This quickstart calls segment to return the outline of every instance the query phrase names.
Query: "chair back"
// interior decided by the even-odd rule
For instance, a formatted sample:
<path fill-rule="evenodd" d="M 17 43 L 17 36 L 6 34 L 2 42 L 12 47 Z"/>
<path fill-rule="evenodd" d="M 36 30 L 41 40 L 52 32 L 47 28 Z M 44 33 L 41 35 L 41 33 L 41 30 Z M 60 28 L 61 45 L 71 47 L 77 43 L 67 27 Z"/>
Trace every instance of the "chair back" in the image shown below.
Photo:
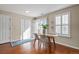
<path fill-rule="evenodd" d="M 39 38 L 37 34 L 35 33 L 34 33 L 36 41 L 37 40 L 39 40 Z"/>
<path fill-rule="evenodd" d="M 48 43 L 48 39 L 47 36 L 43 35 L 40 35 L 40 40 L 43 42 Z"/>

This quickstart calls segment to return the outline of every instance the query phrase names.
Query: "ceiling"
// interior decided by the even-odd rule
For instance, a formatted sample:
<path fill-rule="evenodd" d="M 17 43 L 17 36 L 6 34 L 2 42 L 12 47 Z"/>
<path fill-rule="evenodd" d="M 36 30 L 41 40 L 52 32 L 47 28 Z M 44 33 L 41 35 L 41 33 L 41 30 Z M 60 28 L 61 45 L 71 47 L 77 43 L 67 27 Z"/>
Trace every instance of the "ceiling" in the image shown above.
<path fill-rule="evenodd" d="M 27 16 L 36 17 L 41 16 L 41 15 L 49 13 L 54 11 L 59 10 L 63 8 L 65 8 L 71 6 L 73 4 L 0 4 L 0 10 L 2 10 L 16 13 Z M 26 13 L 25 11 L 30 11 Z"/>

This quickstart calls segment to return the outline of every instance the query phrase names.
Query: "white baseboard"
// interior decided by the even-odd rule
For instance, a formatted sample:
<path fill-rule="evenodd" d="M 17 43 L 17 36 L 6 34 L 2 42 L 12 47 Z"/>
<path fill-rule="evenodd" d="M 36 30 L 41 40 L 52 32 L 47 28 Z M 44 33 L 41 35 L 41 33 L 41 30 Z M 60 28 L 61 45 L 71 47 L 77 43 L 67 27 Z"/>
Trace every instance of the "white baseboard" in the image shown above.
<path fill-rule="evenodd" d="M 9 40 L 5 41 L 1 41 L 0 44 L 2 44 L 10 42 Z"/>
<path fill-rule="evenodd" d="M 0 41 L 0 44 L 2 44 L 10 42 L 19 41 L 17 40 L 3 40 L 5 41 Z"/>
<path fill-rule="evenodd" d="M 79 51 L 79 47 L 77 47 L 65 44 L 57 42 L 55 42 L 61 45 L 63 45 L 69 47 L 76 49 L 78 49 Z"/>

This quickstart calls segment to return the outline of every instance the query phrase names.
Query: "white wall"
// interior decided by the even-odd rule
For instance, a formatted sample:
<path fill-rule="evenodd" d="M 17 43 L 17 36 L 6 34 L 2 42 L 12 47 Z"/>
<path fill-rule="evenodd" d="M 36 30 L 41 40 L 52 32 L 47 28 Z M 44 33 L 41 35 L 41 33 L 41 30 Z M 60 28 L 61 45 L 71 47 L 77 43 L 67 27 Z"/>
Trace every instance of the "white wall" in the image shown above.
<path fill-rule="evenodd" d="M 54 12 L 53 12 L 47 16 L 49 16 L 49 33 L 50 33 L 54 34 L 55 30 L 55 21 L 54 16 L 57 14 L 65 12 L 70 12 L 70 33 L 71 37 L 70 38 L 64 37 L 56 37 L 56 42 L 60 44 L 64 45 L 78 49 L 79 49 L 79 5 L 75 5 L 77 6 L 74 6 L 67 8 Z"/>

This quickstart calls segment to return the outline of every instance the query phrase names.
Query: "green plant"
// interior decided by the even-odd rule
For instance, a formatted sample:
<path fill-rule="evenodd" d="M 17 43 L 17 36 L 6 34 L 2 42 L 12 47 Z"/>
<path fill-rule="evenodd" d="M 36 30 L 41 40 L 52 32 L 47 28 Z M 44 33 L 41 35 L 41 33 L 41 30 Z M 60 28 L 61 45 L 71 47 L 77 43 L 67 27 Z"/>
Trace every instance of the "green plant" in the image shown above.
<path fill-rule="evenodd" d="M 48 24 L 42 24 L 42 28 L 45 29 L 49 28 L 48 27 Z"/>

